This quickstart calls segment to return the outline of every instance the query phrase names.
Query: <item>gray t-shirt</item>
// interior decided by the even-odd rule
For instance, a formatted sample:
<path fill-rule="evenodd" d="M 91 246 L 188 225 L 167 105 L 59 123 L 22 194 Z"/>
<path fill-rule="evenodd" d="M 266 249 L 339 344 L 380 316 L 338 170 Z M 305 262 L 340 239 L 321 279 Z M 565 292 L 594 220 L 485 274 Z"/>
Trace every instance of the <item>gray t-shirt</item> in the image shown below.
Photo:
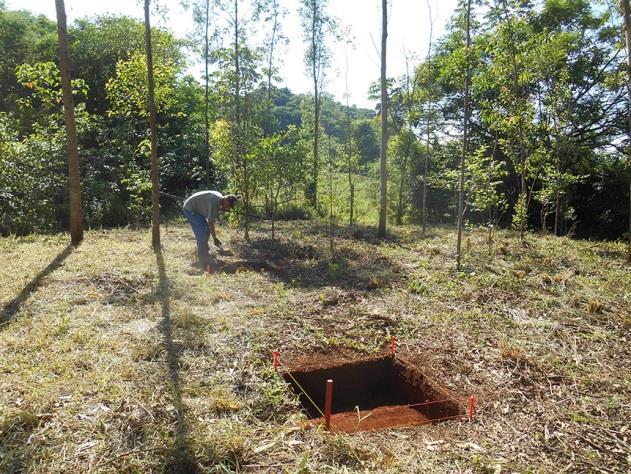
<path fill-rule="evenodd" d="M 183 207 L 187 210 L 205 216 L 209 221 L 213 221 L 218 217 L 221 200 L 223 199 L 223 195 L 216 191 L 201 191 L 192 195 L 185 200 Z"/>

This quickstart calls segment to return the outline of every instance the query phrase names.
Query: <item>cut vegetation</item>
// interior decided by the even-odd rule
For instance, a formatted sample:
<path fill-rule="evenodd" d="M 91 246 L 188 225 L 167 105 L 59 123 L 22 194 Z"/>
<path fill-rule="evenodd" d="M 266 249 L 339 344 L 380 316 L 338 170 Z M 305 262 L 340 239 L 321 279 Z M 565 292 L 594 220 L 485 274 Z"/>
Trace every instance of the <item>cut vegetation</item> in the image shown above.
<path fill-rule="evenodd" d="M 89 231 L 82 245 L 69 251 L 66 236 L 35 236 L 1 239 L 0 300 L 0 471 L 5 472 L 365 472 L 442 472 L 454 470 L 480 472 L 544 471 L 621 472 L 631 469 L 631 352 L 631 282 L 623 243 L 602 243 L 529 235 L 525 247 L 511 233 L 498 231 L 491 255 L 483 231 L 465 234 L 464 270 L 453 271 L 454 230 L 432 227 L 425 239 L 412 227 L 393 228 L 391 238 L 378 244 L 371 230 L 339 231 L 331 256 L 328 235 L 310 223 L 278 223 L 278 241 L 268 240 L 269 228 L 261 223 L 252 229 L 250 246 L 234 231 L 224 230 L 226 249 L 213 276 L 192 267 L 195 246 L 189 229 L 182 224 L 163 226 L 163 255 L 151 253 L 148 230 Z M 310 358 L 351 361 L 388 355 L 391 335 L 397 336 L 397 355 L 431 372 L 449 392 L 477 396 L 476 416 L 407 428 L 339 434 L 312 427 L 294 392 L 272 366 L 272 350 L 280 348 L 282 361 Z"/>

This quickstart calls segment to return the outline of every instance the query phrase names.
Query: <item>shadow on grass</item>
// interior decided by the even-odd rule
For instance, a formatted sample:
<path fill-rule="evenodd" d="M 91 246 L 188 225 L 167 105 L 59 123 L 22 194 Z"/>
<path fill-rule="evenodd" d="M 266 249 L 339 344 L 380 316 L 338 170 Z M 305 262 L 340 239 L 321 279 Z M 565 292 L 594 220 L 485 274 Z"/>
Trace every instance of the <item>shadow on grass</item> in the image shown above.
<path fill-rule="evenodd" d="M 374 252 L 369 253 L 369 249 L 354 249 L 346 243 L 336 242 L 336 250 L 331 257 L 327 252 L 323 253 L 311 245 L 303 245 L 290 241 L 260 239 L 239 247 L 236 251 L 236 260 L 218 260 L 216 272 L 229 274 L 244 271 L 264 272 L 274 279 L 293 287 L 314 288 L 328 286 L 349 289 L 374 289 L 380 286 L 388 286 L 391 281 L 401 277 L 402 270 L 389 259 Z"/>
<path fill-rule="evenodd" d="M 0 454 L 0 472 L 16 473 L 27 472 L 37 465 L 37 460 L 39 459 L 41 451 L 36 448 L 30 439 L 32 435 L 45 421 L 40 419 L 35 413 L 29 410 L 26 410 L 11 417 L 7 417 L 4 421 L 0 422 Z"/>
<path fill-rule="evenodd" d="M 64 249 L 22 289 L 18 295 L 10 301 L 6 303 L 0 312 L 0 330 L 7 326 L 9 322 L 13 320 L 19 312 L 22 306 L 32 293 L 38 289 L 43 279 L 62 265 L 66 258 L 71 254 L 75 246 L 69 243 Z"/>
<path fill-rule="evenodd" d="M 181 474 L 196 473 L 200 471 L 188 443 L 189 428 L 186 419 L 186 407 L 183 403 L 179 371 L 179 351 L 174 343 L 171 319 L 171 309 L 170 305 L 171 291 L 162 253 L 157 250 L 156 257 L 159 274 L 159 298 L 161 305 L 161 321 L 160 325 L 166 357 L 169 380 L 177 418 L 176 422 L 175 443 L 171 451 L 167 456 L 164 468 L 165 473 Z"/>

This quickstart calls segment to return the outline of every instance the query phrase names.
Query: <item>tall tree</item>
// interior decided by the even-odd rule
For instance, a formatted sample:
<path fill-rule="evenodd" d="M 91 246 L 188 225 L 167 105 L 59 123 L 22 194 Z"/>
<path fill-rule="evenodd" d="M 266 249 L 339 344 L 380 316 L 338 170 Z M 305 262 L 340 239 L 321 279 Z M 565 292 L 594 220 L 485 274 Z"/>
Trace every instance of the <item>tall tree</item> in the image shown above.
<path fill-rule="evenodd" d="M 349 227 L 353 227 L 354 205 L 354 192 L 355 190 L 353 180 L 354 162 L 352 144 L 353 139 L 352 136 L 352 129 L 350 112 L 349 99 L 350 94 L 348 84 L 348 59 L 345 53 L 345 88 L 346 110 L 345 119 L 346 117 L 346 135 L 345 150 L 347 169 L 347 174 L 349 186 Z"/>
<path fill-rule="evenodd" d="M 229 125 L 230 131 L 229 137 L 224 134 L 213 139 L 215 143 L 222 145 L 222 151 L 215 149 L 215 156 L 218 162 L 229 163 L 230 169 L 230 177 L 236 185 L 243 197 L 243 211 L 244 237 L 249 240 L 250 208 L 253 197 L 256 174 L 251 171 L 255 164 L 252 150 L 255 145 L 255 141 L 260 132 L 255 119 L 257 117 L 254 106 L 255 100 L 254 88 L 260 77 L 258 73 L 259 51 L 248 47 L 248 34 L 261 15 L 266 12 L 268 6 L 267 2 L 245 2 L 241 0 L 232 0 L 219 4 L 225 15 L 226 22 L 227 46 L 214 52 L 218 65 L 215 75 L 220 108 L 224 114 L 223 124 L 214 123 L 217 130 Z M 264 106 L 264 100 L 260 100 L 259 104 Z"/>
<path fill-rule="evenodd" d="M 159 196 L 158 164 L 157 147 L 157 123 L 155 99 L 154 91 L 153 58 L 151 38 L 150 13 L 150 4 L 151 0 L 145 0 L 144 4 L 145 24 L 145 37 L 147 64 L 148 98 L 149 119 L 151 140 L 151 172 L 152 194 L 152 246 L 154 250 L 159 251 L 161 246 L 160 239 L 160 219 Z"/>
<path fill-rule="evenodd" d="M 68 165 L 69 173 L 70 215 L 70 231 L 72 244 L 77 245 L 83 240 L 83 232 L 81 202 L 80 178 L 77 135 L 75 119 L 71 80 L 71 66 L 69 54 L 65 8 L 63 0 L 55 0 L 56 6 L 59 46 L 60 67 L 64 109 L 64 114 L 67 136 Z"/>
<path fill-rule="evenodd" d="M 625 31 L 627 56 L 628 98 L 628 126 L 629 140 L 631 141 L 631 9 L 629 4 L 629 0 L 622 0 L 624 15 Z M 630 176 L 629 187 L 629 223 L 628 232 L 629 244 L 628 261 L 631 262 L 631 178 Z M 628 167 L 631 168 L 631 143 L 629 145 L 627 161 L 628 161 Z"/>
<path fill-rule="evenodd" d="M 308 187 L 307 194 L 313 207 L 317 208 L 317 195 L 319 164 L 319 146 L 320 126 L 321 96 L 324 79 L 325 69 L 328 64 L 330 55 L 327 45 L 327 35 L 333 24 L 332 20 L 325 12 L 327 0 L 301 0 L 302 4 L 301 11 L 304 36 L 308 44 L 305 56 L 305 62 L 313 82 L 314 110 L 313 149 L 312 147 L 313 158 L 311 182 Z"/>
<path fill-rule="evenodd" d="M 470 29 L 471 7 L 471 0 L 467 0 L 466 4 L 465 19 L 465 60 L 464 99 L 463 136 L 463 142 L 460 166 L 460 183 L 459 188 L 458 211 L 457 245 L 456 254 L 456 260 L 457 268 L 461 269 L 461 255 L 463 222 L 464 216 L 464 196 L 465 174 L 466 158 L 468 153 L 469 127 L 469 114 L 470 78 L 470 52 L 471 46 Z"/>
<path fill-rule="evenodd" d="M 208 68 L 210 59 L 209 56 L 209 35 L 210 13 L 210 0 L 205 0 L 204 33 L 204 50 L 205 78 L 204 89 L 205 91 L 204 106 L 205 142 L 204 147 L 205 155 L 206 177 L 207 186 L 210 188 L 211 184 L 210 156 L 210 143 L 209 104 L 209 75 Z"/>
<path fill-rule="evenodd" d="M 428 171 L 431 149 L 431 126 L 432 102 L 433 98 L 431 89 L 432 83 L 432 51 L 433 29 L 433 20 L 431 6 L 429 0 L 427 0 L 428 13 L 429 19 L 429 41 L 427 59 L 427 81 L 426 85 L 427 91 L 427 108 L 426 125 L 427 129 L 426 140 L 426 152 L 424 157 L 423 170 L 422 201 L 422 233 L 424 236 L 426 232 L 427 210 L 427 185 Z"/>
<path fill-rule="evenodd" d="M 387 118 L 388 102 L 386 72 L 386 56 L 387 34 L 387 0 L 382 0 L 382 20 L 381 43 L 381 75 L 380 79 L 381 87 L 381 140 L 380 163 L 380 190 L 381 194 L 380 201 L 380 211 L 378 229 L 378 236 L 383 237 L 386 235 L 387 192 L 387 147 L 388 141 Z"/>
<path fill-rule="evenodd" d="M 390 109 L 398 108 L 392 103 L 397 101 L 392 99 L 398 95 L 401 121 L 401 125 L 407 125 L 405 130 L 401 127 L 399 131 L 399 136 L 404 136 L 403 156 L 399 169 L 399 181 L 395 221 L 397 225 L 401 225 L 405 204 L 404 192 L 410 176 L 408 172 L 408 164 L 411 160 L 411 154 L 413 149 L 413 145 L 417 145 L 417 139 L 414 133 L 414 127 L 418 124 L 417 91 L 418 77 L 416 74 L 412 80 L 412 85 L 410 85 L 410 70 L 409 66 L 410 58 L 406 56 L 406 74 L 404 78 L 398 94 L 392 94 L 390 100 Z M 390 115 L 395 115 L 392 111 Z"/>
<path fill-rule="evenodd" d="M 267 56 L 267 64 L 264 71 L 266 76 L 267 88 L 266 116 L 264 123 L 264 131 L 268 137 L 273 131 L 272 107 L 273 105 L 272 96 L 272 82 L 277 72 L 276 61 L 275 55 L 277 51 L 278 44 L 287 41 L 282 32 L 281 26 L 281 22 L 287 11 L 280 5 L 279 0 L 269 0 L 269 17 L 265 19 L 271 22 L 271 26 L 268 37 L 265 44 Z"/>

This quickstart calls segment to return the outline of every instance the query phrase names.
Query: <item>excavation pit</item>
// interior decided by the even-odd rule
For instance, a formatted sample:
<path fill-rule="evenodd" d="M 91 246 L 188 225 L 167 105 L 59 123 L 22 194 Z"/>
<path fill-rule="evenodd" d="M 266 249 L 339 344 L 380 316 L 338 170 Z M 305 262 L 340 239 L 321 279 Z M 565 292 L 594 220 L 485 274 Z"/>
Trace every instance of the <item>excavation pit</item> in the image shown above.
<path fill-rule="evenodd" d="M 389 428 L 409 426 L 455 418 L 463 417 L 465 413 L 457 401 L 445 390 L 433 384 L 423 372 L 401 359 L 388 356 L 380 358 L 347 362 L 326 367 L 302 368 L 284 373 L 283 377 L 297 395 L 303 408 L 314 424 L 324 423 L 323 415 L 325 402 L 326 382 L 329 378 L 334 381 L 333 388 L 331 419 L 331 431 L 347 432 L 381 430 Z"/>

